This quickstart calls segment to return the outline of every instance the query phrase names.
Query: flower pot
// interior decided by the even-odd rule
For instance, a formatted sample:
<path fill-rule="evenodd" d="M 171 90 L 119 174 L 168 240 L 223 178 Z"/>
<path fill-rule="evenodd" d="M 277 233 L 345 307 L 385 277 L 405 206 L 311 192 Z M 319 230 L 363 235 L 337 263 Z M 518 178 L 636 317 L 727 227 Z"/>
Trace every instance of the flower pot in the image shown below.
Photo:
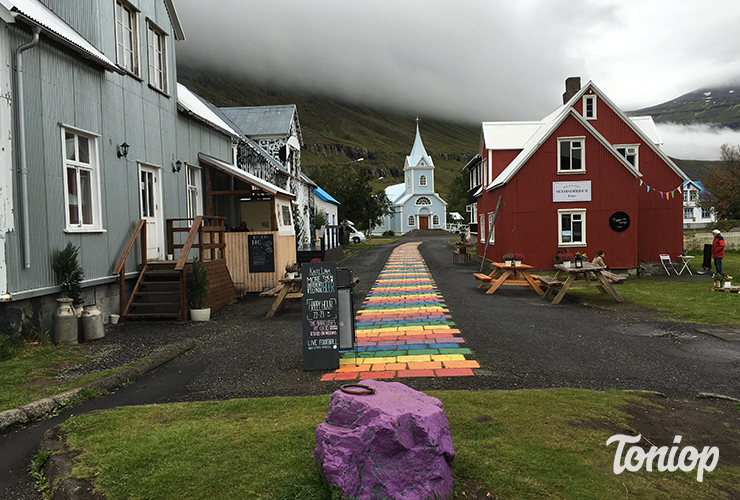
<path fill-rule="evenodd" d="M 73 299 L 68 298 L 57 298 L 57 308 L 52 316 L 52 342 L 56 344 L 77 344 L 79 332 L 79 320 L 72 306 Z"/>
<path fill-rule="evenodd" d="M 504 262 L 506 266 L 512 266 L 512 261 L 510 260 L 505 260 L 505 262 Z"/>
<path fill-rule="evenodd" d="M 120 315 L 116 314 L 111 314 L 110 317 L 110 323 L 114 325 L 118 323 L 120 319 Z"/>
<path fill-rule="evenodd" d="M 725 283 L 724 281 L 724 288 L 728 289 L 731 288 L 731 283 L 730 281 L 726 281 Z"/>
<path fill-rule="evenodd" d="M 563 264 L 564 267 L 569 268 L 571 267 L 571 261 L 564 261 Z"/>
<path fill-rule="evenodd" d="M 287 278 L 290 279 L 295 279 L 297 273 L 293 272 L 287 272 Z"/>
<path fill-rule="evenodd" d="M 205 308 L 203 309 L 190 309 L 190 319 L 193 321 L 208 321 L 210 318 L 211 308 Z"/>
<path fill-rule="evenodd" d="M 522 262 L 521 260 L 513 260 L 514 264 L 512 265 L 517 266 L 521 266 Z"/>

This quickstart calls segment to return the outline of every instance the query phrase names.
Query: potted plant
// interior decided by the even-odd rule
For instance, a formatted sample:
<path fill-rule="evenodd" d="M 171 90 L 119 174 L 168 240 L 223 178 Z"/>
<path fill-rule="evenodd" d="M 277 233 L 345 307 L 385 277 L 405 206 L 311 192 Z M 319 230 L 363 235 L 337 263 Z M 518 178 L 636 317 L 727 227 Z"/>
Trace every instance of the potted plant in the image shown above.
<path fill-rule="evenodd" d="M 724 280 L 724 275 L 721 273 L 715 273 L 713 274 L 714 286 L 715 288 L 719 288 L 723 286 Z"/>
<path fill-rule="evenodd" d="M 524 259 L 524 254 L 522 253 L 514 253 L 513 255 L 514 265 L 517 266 L 521 266 L 522 262 Z"/>
<path fill-rule="evenodd" d="M 723 283 L 724 288 L 730 288 L 732 287 L 731 283 L 732 279 L 732 276 L 726 275 L 724 275 L 724 285 Z"/>
<path fill-rule="evenodd" d="M 571 267 L 571 262 L 574 258 L 573 254 L 569 252 L 565 252 L 561 254 L 560 255 L 560 259 L 564 267 Z"/>
<path fill-rule="evenodd" d="M 79 248 L 69 242 L 63 250 L 57 250 L 54 256 L 52 264 L 52 268 L 55 273 L 58 280 L 61 284 L 67 298 L 72 299 L 72 303 L 78 317 L 82 311 L 82 305 L 84 301 L 81 297 L 81 283 L 84 278 L 84 272 L 78 262 L 78 254 Z"/>
<path fill-rule="evenodd" d="M 196 257 L 187 278 L 187 293 L 190 310 L 190 318 L 194 321 L 208 321 L 210 318 L 210 308 L 205 307 L 210 288 L 207 272 L 203 266 L 201 261 Z"/>
<path fill-rule="evenodd" d="M 298 263 L 294 262 L 292 263 L 288 262 L 285 267 L 286 275 L 287 273 L 287 278 L 291 279 L 295 279 L 300 271 L 300 268 Z"/>
<path fill-rule="evenodd" d="M 514 254 L 512 253 L 505 253 L 502 258 L 503 259 L 506 266 L 511 266 L 514 259 Z"/>

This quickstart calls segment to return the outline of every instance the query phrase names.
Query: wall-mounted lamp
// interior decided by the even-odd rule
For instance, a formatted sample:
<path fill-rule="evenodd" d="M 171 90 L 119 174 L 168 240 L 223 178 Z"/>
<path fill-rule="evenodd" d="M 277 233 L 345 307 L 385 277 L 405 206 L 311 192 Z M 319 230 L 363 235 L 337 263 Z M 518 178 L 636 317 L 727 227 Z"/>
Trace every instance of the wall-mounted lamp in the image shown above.
<path fill-rule="evenodd" d="M 119 158 L 123 157 L 127 157 L 129 149 L 129 145 L 125 142 L 123 143 L 117 147 L 117 157 Z"/>
<path fill-rule="evenodd" d="M 174 173 L 176 173 L 181 171 L 182 166 L 182 162 L 179 160 L 178 160 L 173 164 L 172 171 Z"/>

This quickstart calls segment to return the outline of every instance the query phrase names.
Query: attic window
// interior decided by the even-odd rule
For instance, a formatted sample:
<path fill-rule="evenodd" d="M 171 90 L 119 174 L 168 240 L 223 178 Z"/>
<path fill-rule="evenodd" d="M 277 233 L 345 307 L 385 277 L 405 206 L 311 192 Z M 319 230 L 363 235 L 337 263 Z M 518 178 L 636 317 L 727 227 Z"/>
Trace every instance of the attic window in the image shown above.
<path fill-rule="evenodd" d="M 616 147 L 617 152 L 621 155 L 633 166 L 637 169 L 639 169 L 638 162 L 638 146 L 634 145 L 623 146 L 621 145 Z"/>
<path fill-rule="evenodd" d="M 590 120 L 594 120 L 597 118 L 596 107 L 596 95 L 585 95 L 583 99 L 583 115 L 586 119 Z"/>
<path fill-rule="evenodd" d="M 577 138 L 558 138 L 558 173 L 585 173 L 585 168 L 584 147 L 585 137 Z"/>
<path fill-rule="evenodd" d="M 415 205 L 419 206 L 424 205 L 430 205 L 432 204 L 430 199 L 429 198 L 425 196 L 421 196 L 416 200 Z"/>

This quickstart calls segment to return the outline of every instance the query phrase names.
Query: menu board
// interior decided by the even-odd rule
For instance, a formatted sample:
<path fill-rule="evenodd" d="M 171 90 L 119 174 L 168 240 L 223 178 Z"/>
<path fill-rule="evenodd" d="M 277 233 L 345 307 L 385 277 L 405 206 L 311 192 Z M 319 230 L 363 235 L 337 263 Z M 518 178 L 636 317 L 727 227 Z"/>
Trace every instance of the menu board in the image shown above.
<path fill-rule="evenodd" d="M 273 273 L 275 269 L 273 234 L 248 234 L 248 264 L 250 273 Z"/>
<path fill-rule="evenodd" d="M 339 331 L 338 308 L 337 275 L 335 262 L 319 262 L 317 263 L 305 263 L 302 267 L 302 301 L 303 323 L 303 366 L 305 371 L 316 370 L 330 370 L 339 368 Z"/>

